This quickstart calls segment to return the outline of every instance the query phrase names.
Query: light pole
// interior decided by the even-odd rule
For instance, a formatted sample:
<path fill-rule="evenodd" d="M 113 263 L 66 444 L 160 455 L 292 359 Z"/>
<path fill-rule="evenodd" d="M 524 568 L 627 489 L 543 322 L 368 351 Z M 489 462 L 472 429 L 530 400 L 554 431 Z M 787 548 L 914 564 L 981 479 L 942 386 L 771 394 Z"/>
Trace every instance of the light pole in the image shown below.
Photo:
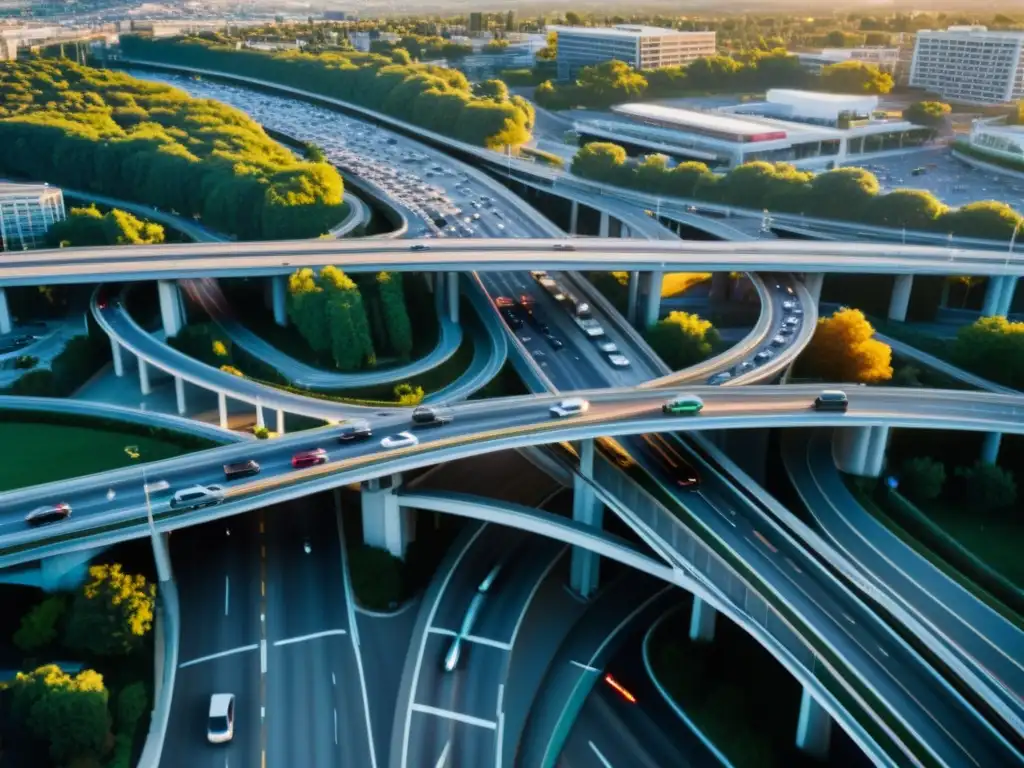
<path fill-rule="evenodd" d="M 159 581 L 163 582 L 171 580 L 171 569 L 165 543 L 156 529 L 152 509 L 146 468 L 144 462 L 141 467 L 148 526 L 149 526 L 151 542 Z M 142 456 L 138 446 L 125 446 L 124 451 L 132 460 L 137 460 Z"/>
<path fill-rule="evenodd" d="M 1014 251 L 1017 235 L 1023 225 L 1020 224 L 1014 227 L 1009 243 L 1005 266 L 1008 267 Z"/>

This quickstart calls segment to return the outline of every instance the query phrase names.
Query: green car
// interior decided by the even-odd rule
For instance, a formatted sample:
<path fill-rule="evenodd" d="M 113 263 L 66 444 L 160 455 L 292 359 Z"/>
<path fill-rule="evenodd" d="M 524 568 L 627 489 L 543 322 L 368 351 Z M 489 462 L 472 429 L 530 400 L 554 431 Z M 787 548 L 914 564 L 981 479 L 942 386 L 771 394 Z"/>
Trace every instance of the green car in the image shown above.
<path fill-rule="evenodd" d="M 704 405 L 702 399 L 695 395 L 679 397 L 669 401 L 662 406 L 663 413 L 671 415 L 694 415 L 700 412 Z"/>

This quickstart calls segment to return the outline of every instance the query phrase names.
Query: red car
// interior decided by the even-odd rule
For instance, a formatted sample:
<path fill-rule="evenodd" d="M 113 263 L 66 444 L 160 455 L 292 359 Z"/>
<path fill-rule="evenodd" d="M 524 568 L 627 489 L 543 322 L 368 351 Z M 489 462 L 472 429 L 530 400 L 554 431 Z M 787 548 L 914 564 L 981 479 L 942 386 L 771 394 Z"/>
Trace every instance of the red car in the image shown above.
<path fill-rule="evenodd" d="M 293 468 L 303 468 L 326 463 L 328 459 L 328 455 L 325 449 L 321 448 L 315 449 L 298 453 L 293 456 L 291 461 Z"/>
<path fill-rule="evenodd" d="M 533 297 L 528 294 L 522 294 L 519 299 L 519 303 L 522 308 L 528 310 L 532 309 L 535 302 Z"/>
<path fill-rule="evenodd" d="M 495 305 L 499 308 L 510 308 L 514 306 L 515 302 L 511 298 L 503 296 L 500 296 L 495 299 Z"/>

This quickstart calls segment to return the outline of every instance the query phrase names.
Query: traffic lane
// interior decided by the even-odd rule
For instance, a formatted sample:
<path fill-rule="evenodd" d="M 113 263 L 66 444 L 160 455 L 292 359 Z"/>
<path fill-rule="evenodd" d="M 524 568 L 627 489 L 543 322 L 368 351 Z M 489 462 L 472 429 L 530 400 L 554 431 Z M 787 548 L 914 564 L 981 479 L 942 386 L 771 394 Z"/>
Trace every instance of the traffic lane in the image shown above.
<path fill-rule="evenodd" d="M 865 607 L 819 581 L 797 565 L 806 556 L 792 551 L 784 540 L 771 538 L 756 529 L 756 513 L 743 503 L 733 503 L 734 492 L 712 477 L 697 494 L 672 491 L 680 502 L 720 537 L 726 540 L 742 559 L 763 576 L 770 585 L 784 595 L 832 646 L 838 649 L 880 694 L 882 702 L 904 702 L 900 709 L 910 725 L 920 733 L 929 733 L 930 744 L 944 754 L 959 755 L 978 765 L 1004 764 L 1010 758 L 1004 747 L 983 736 L 965 704 L 949 696 L 947 687 L 931 676 L 920 660 L 877 627 L 853 617 L 864 618 Z"/>
<path fill-rule="evenodd" d="M 417 687 L 414 708 L 431 707 L 454 715 L 496 722 L 499 686 L 503 683 L 507 650 L 471 640 L 463 639 L 458 666 L 450 673 L 444 667 L 445 657 L 455 639 L 454 635 L 429 633 L 426 641 L 419 683 Z"/>
<path fill-rule="evenodd" d="M 843 511 L 837 506 L 836 499 L 845 499 L 855 504 L 832 463 L 828 433 L 817 433 L 812 436 L 804 434 L 790 442 L 788 436 L 784 446 L 794 454 L 787 464 L 801 493 L 808 501 L 809 508 L 829 535 L 839 541 L 859 565 L 912 603 L 923 618 L 936 626 L 955 648 L 984 666 L 1004 685 L 1019 694 L 1024 690 L 1024 669 L 1009 649 L 1022 646 L 1021 633 L 1017 628 L 920 557 L 860 508 Z"/>
<path fill-rule="evenodd" d="M 496 726 L 489 723 L 466 723 L 414 710 L 410 723 L 409 758 L 407 764 L 410 768 L 462 768 L 463 763 L 455 762 L 452 756 L 457 749 L 470 754 L 481 756 L 480 762 L 467 764 L 472 767 L 495 765 L 495 752 Z"/>

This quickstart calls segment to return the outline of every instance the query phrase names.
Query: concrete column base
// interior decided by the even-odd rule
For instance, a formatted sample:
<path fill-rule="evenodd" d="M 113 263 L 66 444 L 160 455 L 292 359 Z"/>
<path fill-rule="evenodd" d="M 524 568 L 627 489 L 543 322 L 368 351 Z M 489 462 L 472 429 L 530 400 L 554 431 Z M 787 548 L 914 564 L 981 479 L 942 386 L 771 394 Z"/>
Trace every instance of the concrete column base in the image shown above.
<path fill-rule="evenodd" d="M 981 315 L 985 317 L 994 316 L 998 315 L 1004 286 L 1004 278 L 996 276 L 989 278 L 982 306 Z"/>
<path fill-rule="evenodd" d="M 174 338 L 180 331 L 182 326 L 181 307 L 181 300 L 176 282 L 161 279 L 158 283 L 158 296 L 163 327 L 167 338 Z"/>
<path fill-rule="evenodd" d="M 185 381 L 180 377 L 175 375 L 174 379 L 177 405 L 177 410 L 179 415 L 185 415 L 187 411 L 187 407 L 185 393 Z"/>
<path fill-rule="evenodd" d="M 694 597 L 692 606 L 689 633 L 690 640 L 694 642 L 710 642 L 714 640 L 717 611 L 699 597 Z"/>
<path fill-rule="evenodd" d="M 628 289 L 627 320 L 631 325 L 636 326 L 638 322 L 637 311 L 640 283 L 640 273 L 637 271 L 630 271 L 629 276 Z"/>
<path fill-rule="evenodd" d="M 9 334 L 12 330 L 12 319 L 10 313 L 5 290 L 3 287 L 0 287 L 0 334 Z"/>
<path fill-rule="evenodd" d="M 579 443 L 580 469 L 574 476 L 573 516 L 574 521 L 601 529 L 603 522 L 603 504 L 597 499 L 591 486 L 587 480 L 593 476 L 594 449 L 593 440 L 584 440 Z M 570 588 L 586 599 L 596 591 L 599 585 L 599 576 L 600 556 L 595 552 L 579 547 L 573 547 L 570 566 Z"/>
<path fill-rule="evenodd" d="M 888 319 L 901 322 L 905 322 L 910 299 L 913 281 L 913 275 L 897 275 L 895 279 L 888 311 Z"/>
<path fill-rule="evenodd" d="M 992 464 L 997 464 L 1002 434 L 997 432 L 992 432 L 984 434 L 982 445 L 980 458 L 983 463 Z"/>
<path fill-rule="evenodd" d="M 287 278 L 284 276 L 275 276 L 271 278 L 272 308 L 275 322 L 278 326 L 283 327 L 287 326 L 288 322 L 286 306 Z"/>
<path fill-rule="evenodd" d="M 644 327 L 648 328 L 658 323 L 660 312 L 661 295 L 663 279 L 663 273 L 659 272 L 650 272 L 647 277 L 647 290 L 644 300 L 644 314 L 643 312 Z"/>
<path fill-rule="evenodd" d="M 452 272 L 447 274 L 447 291 L 448 313 L 449 317 L 452 322 L 459 322 L 459 272 Z"/>
<path fill-rule="evenodd" d="M 827 711 L 810 695 L 805 687 L 802 692 L 796 737 L 796 746 L 802 751 L 818 759 L 824 759 L 828 754 L 830 745 L 831 723 L 831 718 Z"/>
<path fill-rule="evenodd" d="M 218 405 L 220 426 L 223 430 L 228 428 L 227 400 L 225 392 L 218 392 Z"/>
<path fill-rule="evenodd" d="M 804 276 L 804 282 L 805 286 L 810 293 L 812 298 L 816 305 L 820 303 L 821 296 L 825 274 L 821 273 L 809 273 Z"/>
<path fill-rule="evenodd" d="M 412 510 L 400 507 L 395 491 L 401 484 L 401 475 L 396 475 L 364 482 L 361 488 L 361 497 L 363 536 L 366 545 L 386 550 L 397 558 L 404 559 L 408 545 L 415 537 L 415 520 Z"/>
<path fill-rule="evenodd" d="M 149 395 L 151 392 L 150 377 L 149 378 L 148 363 L 140 357 L 138 360 L 138 368 L 140 384 L 140 390 L 143 395 Z"/>
<path fill-rule="evenodd" d="M 285 435 L 285 412 L 282 410 L 276 410 L 276 432 L 280 435 Z"/>
<path fill-rule="evenodd" d="M 124 374 L 124 366 L 122 349 L 120 345 L 115 339 L 111 337 L 110 340 L 114 373 L 118 377 L 122 377 Z"/>

